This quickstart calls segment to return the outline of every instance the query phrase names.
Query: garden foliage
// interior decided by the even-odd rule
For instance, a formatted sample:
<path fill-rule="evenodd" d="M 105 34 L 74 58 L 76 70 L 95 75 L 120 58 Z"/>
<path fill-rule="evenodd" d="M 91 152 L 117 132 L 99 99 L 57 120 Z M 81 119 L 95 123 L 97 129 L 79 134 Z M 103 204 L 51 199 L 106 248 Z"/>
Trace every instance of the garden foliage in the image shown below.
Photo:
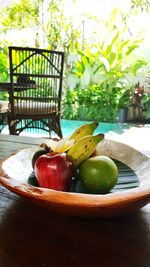
<path fill-rule="evenodd" d="M 5 16 L 0 18 L 1 33 L 4 33 L 5 40 L 0 39 L 0 45 L 3 50 L 0 51 L 0 81 L 6 81 L 9 79 L 8 70 L 8 50 L 4 49 L 3 43 L 10 45 L 16 45 L 15 39 L 13 44 L 6 40 L 6 33 L 14 29 L 18 30 L 24 30 L 35 29 L 35 33 L 32 37 L 35 41 L 35 46 L 39 48 L 40 44 L 39 33 L 42 34 L 44 42 L 48 44 L 46 48 L 61 50 L 65 51 L 65 72 L 63 86 L 62 113 L 62 117 L 68 119 L 94 120 L 101 121 L 117 121 L 118 110 L 123 107 L 128 107 L 133 104 L 134 87 L 137 82 L 140 82 L 140 78 L 144 76 L 146 72 L 150 73 L 149 65 L 147 61 L 139 55 L 138 50 L 144 39 L 141 34 L 135 34 L 130 31 L 129 24 L 130 15 L 137 12 L 143 12 L 138 10 L 143 8 L 142 0 L 139 6 L 139 1 L 132 1 L 131 11 L 126 14 L 118 9 L 114 9 L 110 16 L 103 21 L 97 21 L 99 31 L 94 32 L 84 37 L 84 47 L 82 42 L 81 33 L 78 28 L 75 28 L 73 18 L 66 19 L 63 9 L 63 0 L 41 1 L 20 0 L 16 2 L 14 0 L 10 6 L 1 11 Z M 150 108 L 149 95 L 144 93 L 141 102 L 147 109 L 146 118 L 150 118 L 149 111 Z M 49 15 L 45 21 L 44 16 L 44 9 Z M 69 60 L 73 54 L 75 59 L 70 64 Z M 6 99 L 6 95 L 0 96 Z M 26 39 L 26 45 L 29 42 Z"/>
<path fill-rule="evenodd" d="M 129 36 L 128 27 L 124 24 L 123 17 L 116 9 L 111 15 L 110 20 L 105 22 L 105 29 L 104 34 L 99 41 L 97 41 L 92 47 L 88 48 L 84 51 L 78 51 L 77 55 L 78 57 L 74 64 L 68 72 L 66 76 L 66 86 L 67 90 L 65 90 L 63 104 L 64 102 L 64 109 L 63 114 L 65 118 L 75 119 L 79 118 L 87 120 L 110 121 L 115 121 L 117 118 L 118 110 L 123 107 L 129 107 L 132 103 L 132 98 L 134 91 L 134 76 L 138 79 L 138 75 L 142 73 L 148 66 L 147 61 L 143 58 L 137 56 L 135 52 L 144 39 L 140 35 L 131 37 Z M 117 19 L 118 14 L 123 22 L 116 28 Z"/>

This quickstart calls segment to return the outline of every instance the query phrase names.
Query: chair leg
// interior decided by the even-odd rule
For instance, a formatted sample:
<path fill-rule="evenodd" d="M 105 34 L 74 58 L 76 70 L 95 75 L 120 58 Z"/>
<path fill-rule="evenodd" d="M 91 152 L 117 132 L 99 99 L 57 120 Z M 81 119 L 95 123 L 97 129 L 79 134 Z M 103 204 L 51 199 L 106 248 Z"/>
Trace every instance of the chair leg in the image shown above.
<path fill-rule="evenodd" d="M 5 126 L 6 124 L 6 120 L 7 114 L 5 113 L 0 113 L 0 134 L 1 132 Z"/>
<path fill-rule="evenodd" d="M 16 128 L 16 120 L 12 120 L 12 119 L 8 117 L 8 123 L 9 129 L 9 133 L 13 135 L 17 135 Z"/>
<path fill-rule="evenodd" d="M 58 121 L 57 124 L 56 132 L 60 138 L 63 138 L 63 136 L 61 128 L 60 121 Z"/>
<path fill-rule="evenodd" d="M 52 116 L 51 114 L 51 117 L 49 119 L 49 124 L 50 138 L 51 136 L 51 132 L 53 131 L 61 138 L 63 138 L 63 136 L 60 123 L 60 116 L 55 114 Z"/>

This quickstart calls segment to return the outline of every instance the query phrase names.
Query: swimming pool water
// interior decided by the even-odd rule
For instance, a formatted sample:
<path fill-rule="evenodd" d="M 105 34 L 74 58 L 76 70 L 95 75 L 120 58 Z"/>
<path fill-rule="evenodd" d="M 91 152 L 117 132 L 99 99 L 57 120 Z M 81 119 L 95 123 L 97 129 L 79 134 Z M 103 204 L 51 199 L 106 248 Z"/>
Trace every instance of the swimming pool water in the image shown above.
<path fill-rule="evenodd" d="M 113 123 L 99 122 L 99 125 L 94 132 L 94 134 L 100 133 L 104 133 L 105 134 L 111 132 L 115 132 L 119 134 L 123 133 L 125 129 L 128 129 L 132 126 L 129 124 Z M 70 120 L 61 119 L 61 124 L 63 136 L 65 138 L 69 137 L 77 128 L 87 123 L 91 123 L 92 122 L 88 121 Z M 40 134 L 38 129 L 38 134 L 36 129 L 28 129 L 21 133 L 20 135 L 30 136 L 39 137 L 48 137 L 48 135 L 46 132 L 42 132 L 42 130 Z M 7 134 L 9 133 L 8 128 L 8 126 L 6 126 L 2 131 L 3 134 Z M 52 135 L 52 137 L 55 137 L 57 135 Z"/>
<path fill-rule="evenodd" d="M 99 133 L 104 133 L 104 134 L 112 131 L 117 133 L 120 134 L 126 129 L 129 129 L 130 127 L 130 125 L 129 124 L 113 123 L 99 122 L 99 126 L 97 128 L 94 133 L 96 134 Z M 61 121 L 61 125 L 64 138 L 65 137 L 69 137 L 72 133 L 74 130 L 83 125 L 86 123 L 90 123 L 89 121 L 85 121 L 71 120 L 66 120 L 62 119 Z"/>

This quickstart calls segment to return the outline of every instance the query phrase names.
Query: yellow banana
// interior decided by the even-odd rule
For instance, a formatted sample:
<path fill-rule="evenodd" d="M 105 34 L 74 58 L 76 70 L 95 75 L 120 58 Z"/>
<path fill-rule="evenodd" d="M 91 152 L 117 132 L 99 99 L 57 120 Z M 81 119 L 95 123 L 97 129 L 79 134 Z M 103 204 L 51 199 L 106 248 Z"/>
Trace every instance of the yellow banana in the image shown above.
<path fill-rule="evenodd" d="M 94 136 L 90 135 L 85 136 L 80 139 L 69 149 L 67 153 L 67 157 L 72 161 L 74 167 L 76 167 L 81 164 L 81 163 L 92 155 L 95 150 L 96 146 L 100 141 L 104 139 L 104 135 L 103 134 L 99 134 Z"/>
<path fill-rule="evenodd" d="M 93 123 L 85 124 L 76 129 L 69 138 L 69 140 L 74 139 L 75 143 L 76 142 L 84 136 L 88 135 L 92 135 L 94 131 L 98 126 L 99 124 L 96 122 L 91 122 Z"/>

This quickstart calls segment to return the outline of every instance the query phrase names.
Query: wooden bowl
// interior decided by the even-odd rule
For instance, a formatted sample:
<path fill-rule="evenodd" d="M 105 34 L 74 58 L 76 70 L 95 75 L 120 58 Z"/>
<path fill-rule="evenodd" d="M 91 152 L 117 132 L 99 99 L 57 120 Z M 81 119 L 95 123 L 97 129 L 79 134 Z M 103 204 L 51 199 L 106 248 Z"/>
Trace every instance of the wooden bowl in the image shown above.
<path fill-rule="evenodd" d="M 124 176 L 125 182 L 123 188 L 117 187 L 115 190 L 108 194 L 103 195 L 97 194 L 98 195 L 72 192 L 65 192 L 31 186 L 27 183 L 27 179 L 32 170 L 31 163 L 31 159 L 33 154 L 37 148 L 27 148 L 20 151 L 6 159 L 1 161 L 0 182 L 6 188 L 20 196 L 27 199 L 37 205 L 55 212 L 68 215 L 84 217 L 110 217 L 123 215 L 137 210 L 150 202 L 150 158 L 144 155 L 140 152 L 127 145 L 115 141 L 107 140 L 107 139 L 99 143 L 97 147 L 96 153 L 108 156 L 114 159 L 123 162 L 124 166 L 130 170 L 139 181 L 138 186 L 133 187 L 129 185 L 129 176 Z"/>

